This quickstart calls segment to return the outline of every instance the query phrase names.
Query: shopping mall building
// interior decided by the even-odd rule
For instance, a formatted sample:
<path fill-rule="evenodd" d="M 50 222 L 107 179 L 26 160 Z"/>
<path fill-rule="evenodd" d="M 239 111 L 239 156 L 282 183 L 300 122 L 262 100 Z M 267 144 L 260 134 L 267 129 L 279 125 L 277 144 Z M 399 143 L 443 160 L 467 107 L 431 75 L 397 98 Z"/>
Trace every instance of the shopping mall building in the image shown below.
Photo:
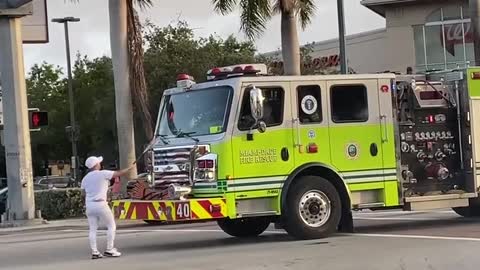
<path fill-rule="evenodd" d="M 362 0 L 362 5 L 385 18 L 386 22 L 385 28 L 348 36 L 347 41 L 347 51 L 349 68 L 356 73 L 373 73 L 387 71 L 405 73 L 408 67 L 412 68 L 414 72 L 423 72 L 427 70 L 437 70 L 450 69 L 467 66 L 474 63 L 473 40 L 468 5 L 468 0 Z M 339 53 L 338 40 L 328 40 L 313 43 L 311 55 L 314 59 L 314 65 L 319 68 L 339 68 L 338 53 Z M 266 54 L 279 59 L 280 51 Z"/>

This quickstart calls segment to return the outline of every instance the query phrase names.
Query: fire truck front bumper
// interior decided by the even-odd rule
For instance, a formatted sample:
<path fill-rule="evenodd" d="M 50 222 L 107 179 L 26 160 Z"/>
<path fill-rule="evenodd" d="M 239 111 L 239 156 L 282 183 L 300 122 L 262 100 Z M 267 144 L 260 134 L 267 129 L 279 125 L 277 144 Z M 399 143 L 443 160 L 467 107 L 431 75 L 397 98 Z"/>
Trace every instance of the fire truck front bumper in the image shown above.
<path fill-rule="evenodd" d="M 116 200 L 112 202 L 112 210 L 116 219 L 125 220 L 140 220 L 163 221 L 169 221 L 173 222 L 207 220 L 218 219 L 227 217 L 227 207 L 225 199 L 221 198 L 213 198 L 203 199 L 175 200 L 153 200 L 149 201 L 137 200 Z"/>

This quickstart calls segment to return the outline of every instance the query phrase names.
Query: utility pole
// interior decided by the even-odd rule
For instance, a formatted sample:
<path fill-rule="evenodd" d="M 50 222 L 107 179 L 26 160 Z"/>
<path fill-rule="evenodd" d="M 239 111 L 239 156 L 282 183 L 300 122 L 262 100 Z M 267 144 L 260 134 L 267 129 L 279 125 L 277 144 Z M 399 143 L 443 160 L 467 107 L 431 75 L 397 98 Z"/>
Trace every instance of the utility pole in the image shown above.
<path fill-rule="evenodd" d="M 27 223 L 35 220 L 35 208 L 33 186 L 32 161 L 31 155 L 30 134 L 28 119 L 28 109 L 24 68 L 21 22 L 20 17 L 32 14 L 32 6 L 25 0 L 0 0 L 0 80 L 2 84 L 2 89 L 5 143 L 8 191 L 7 216 L 6 223 Z"/>
<path fill-rule="evenodd" d="M 338 17 L 339 39 L 340 56 L 341 74 L 347 74 L 348 64 L 346 50 L 346 40 L 345 27 L 344 6 L 343 0 L 337 0 Z"/>
<path fill-rule="evenodd" d="M 469 5 L 471 14 L 469 14 L 471 18 L 471 22 L 474 39 L 474 47 L 475 61 L 472 65 L 476 66 L 480 65 L 480 0 L 469 0 Z"/>
<path fill-rule="evenodd" d="M 72 151 L 71 166 L 73 170 L 73 177 L 75 181 L 78 181 L 78 165 L 77 140 L 77 132 L 78 132 L 75 121 L 74 95 L 73 92 L 73 84 L 71 66 L 71 62 L 70 47 L 68 22 L 79 22 L 80 20 L 79 18 L 69 17 L 59 18 L 52 19 L 52 22 L 60 23 L 64 24 L 65 32 L 66 54 L 67 61 L 68 83 L 69 102 L 70 110 L 70 123 L 71 127 L 70 132 L 70 137 L 72 145 Z"/>

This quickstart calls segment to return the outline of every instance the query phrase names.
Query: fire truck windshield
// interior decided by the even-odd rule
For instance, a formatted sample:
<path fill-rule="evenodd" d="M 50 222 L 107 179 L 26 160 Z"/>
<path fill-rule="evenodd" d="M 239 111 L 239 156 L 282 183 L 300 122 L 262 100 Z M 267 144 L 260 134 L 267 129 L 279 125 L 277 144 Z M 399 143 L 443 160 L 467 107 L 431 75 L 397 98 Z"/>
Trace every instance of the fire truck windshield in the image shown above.
<path fill-rule="evenodd" d="M 165 99 L 159 115 L 160 120 L 156 134 L 160 136 L 169 137 L 183 137 L 179 135 L 186 134 L 194 136 L 211 135 L 225 132 L 228 118 L 228 114 L 231 103 L 233 89 L 228 86 L 221 86 L 204 89 L 196 90 L 175 94 L 165 96 Z"/>

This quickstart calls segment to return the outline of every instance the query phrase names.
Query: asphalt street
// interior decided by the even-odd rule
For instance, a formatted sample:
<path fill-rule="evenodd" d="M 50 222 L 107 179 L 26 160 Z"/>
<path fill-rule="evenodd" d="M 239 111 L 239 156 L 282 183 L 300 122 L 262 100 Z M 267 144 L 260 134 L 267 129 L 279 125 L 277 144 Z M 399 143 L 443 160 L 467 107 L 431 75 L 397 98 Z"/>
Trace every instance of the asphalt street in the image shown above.
<path fill-rule="evenodd" d="M 77 270 L 113 269 L 117 270 L 130 269 L 206 269 L 210 270 L 285 269 L 365 269 L 372 270 L 401 269 L 477 269 L 480 262 L 480 220 L 462 218 L 450 211 L 422 212 L 361 212 L 354 215 L 357 232 L 353 234 L 338 234 L 327 239 L 307 241 L 293 241 L 282 231 L 270 229 L 261 236 L 253 240 L 243 240 L 232 238 L 223 233 L 215 224 L 209 223 L 172 226 L 141 226 L 130 228 L 119 229 L 117 236 L 117 246 L 125 254 L 120 258 L 106 258 L 94 261 L 90 260 L 86 228 L 61 229 L 13 233 L 0 236 L 0 269 L 66 269 Z M 103 231 L 99 243 L 102 247 L 106 243 Z"/>

